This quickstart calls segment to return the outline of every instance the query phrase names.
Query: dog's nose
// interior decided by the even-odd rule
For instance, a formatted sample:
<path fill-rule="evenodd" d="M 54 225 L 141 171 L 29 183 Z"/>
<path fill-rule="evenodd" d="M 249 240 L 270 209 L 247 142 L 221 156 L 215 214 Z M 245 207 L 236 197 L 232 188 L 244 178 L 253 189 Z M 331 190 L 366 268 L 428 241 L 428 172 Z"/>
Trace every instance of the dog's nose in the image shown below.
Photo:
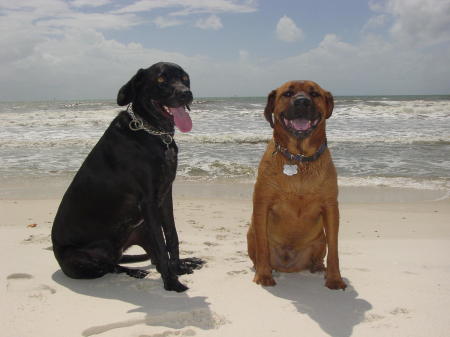
<path fill-rule="evenodd" d="M 311 100 L 303 96 L 295 99 L 293 103 L 295 107 L 307 107 L 311 104 Z"/>
<path fill-rule="evenodd" d="M 193 97 L 192 92 L 189 90 L 182 90 L 179 95 L 180 99 L 186 102 L 188 102 L 192 101 Z"/>

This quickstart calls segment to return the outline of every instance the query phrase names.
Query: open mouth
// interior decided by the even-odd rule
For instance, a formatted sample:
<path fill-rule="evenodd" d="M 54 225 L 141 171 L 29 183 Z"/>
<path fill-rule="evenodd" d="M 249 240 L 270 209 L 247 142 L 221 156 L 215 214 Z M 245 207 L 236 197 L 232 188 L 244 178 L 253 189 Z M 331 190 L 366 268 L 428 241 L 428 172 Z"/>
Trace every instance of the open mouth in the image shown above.
<path fill-rule="evenodd" d="M 302 138 L 306 137 L 316 128 L 320 121 L 320 116 L 315 119 L 308 119 L 303 117 L 291 119 L 287 119 L 285 116 L 281 116 L 282 125 L 292 134 L 297 137 Z"/>
<path fill-rule="evenodd" d="M 191 108 L 187 105 L 181 105 L 177 107 L 172 107 L 166 106 L 157 101 L 152 100 L 153 104 L 160 109 L 167 118 L 171 118 L 176 127 L 182 132 L 187 132 L 191 131 L 192 127 L 192 121 L 188 112 Z"/>

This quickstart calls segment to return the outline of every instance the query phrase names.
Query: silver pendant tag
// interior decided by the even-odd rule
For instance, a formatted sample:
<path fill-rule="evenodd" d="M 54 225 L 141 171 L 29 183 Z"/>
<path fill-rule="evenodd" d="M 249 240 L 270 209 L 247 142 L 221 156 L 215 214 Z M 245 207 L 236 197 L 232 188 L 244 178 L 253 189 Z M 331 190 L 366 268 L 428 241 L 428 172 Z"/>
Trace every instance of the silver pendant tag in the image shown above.
<path fill-rule="evenodd" d="M 286 175 L 290 176 L 294 175 L 298 173 L 298 169 L 297 165 L 293 165 L 285 164 L 283 168 L 283 173 Z"/>

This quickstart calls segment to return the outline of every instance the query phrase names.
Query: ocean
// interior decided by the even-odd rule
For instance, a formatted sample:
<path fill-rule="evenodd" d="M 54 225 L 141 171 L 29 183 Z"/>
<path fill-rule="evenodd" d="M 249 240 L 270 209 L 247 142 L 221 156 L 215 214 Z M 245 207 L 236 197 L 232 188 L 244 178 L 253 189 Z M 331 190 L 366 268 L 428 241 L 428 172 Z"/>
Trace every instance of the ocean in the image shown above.
<path fill-rule="evenodd" d="M 441 190 L 450 191 L 450 95 L 440 96 L 375 96 L 335 97 L 335 108 L 332 116 L 327 122 L 327 138 L 338 173 L 340 186 L 383 186 Z M 84 101 L 0 102 L 0 174 L 3 179 L 20 179 L 30 177 L 69 177 L 73 176 L 90 150 L 95 144 L 116 114 L 122 109 L 116 105 L 114 100 L 88 100 Z M 231 97 L 227 98 L 197 98 L 192 105 L 193 130 L 185 134 L 176 131 L 175 139 L 180 149 L 177 180 L 254 182 L 259 161 L 272 134 L 272 130 L 263 117 L 266 97 L 243 98 Z"/>

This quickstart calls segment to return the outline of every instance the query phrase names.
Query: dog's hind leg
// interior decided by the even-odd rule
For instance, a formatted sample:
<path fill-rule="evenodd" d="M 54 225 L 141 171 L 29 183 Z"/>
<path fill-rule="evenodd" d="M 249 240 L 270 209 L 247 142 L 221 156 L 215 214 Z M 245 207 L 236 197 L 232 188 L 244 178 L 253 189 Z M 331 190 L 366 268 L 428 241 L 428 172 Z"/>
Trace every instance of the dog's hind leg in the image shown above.
<path fill-rule="evenodd" d="M 114 268 L 115 266 L 112 260 L 108 258 L 108 253 L 99 248 L 76 248 L 70 247 L 64 249 L 62 256 L 59 260 L 62 271 L 69 277 L 77 279 L 91 279 L 101 277 L 107 273 L 114 272 Z"/>
<path fill-rule="evenodd" d="M 324 237 L 323 240 L 317 241 L 313 244 L 313 251 L 311 255 L 311 263 L 309 269 L 311 273 L 322 272 L 326 270 L 324 263 L 324 259 L 326 254 L 326 243 Z"/>
<path fill-rule="evenodd" d="M 253 227 L 250 227 L 247 234 L 247 245 L 248 255 L 252 261 L 253 263 L 254 266 L 255 264 L 256 258 L 255 245 L 255 241 Z"/>
<path fill-rule="evenodd" d="M 125 273 L 130 276 L 137 278 L 142 278 L 146 276 L 148 272 L 141 270 L 123 267 L 117 264 L 117 255 L 112 246 L 108 241 L 104 240 L 88 244 L 90 245 L 81 248 L 69 247 L 63 250 L 61 258 L 59 259 L 62 271 L 69 277 L 77 279 L 89 279 L 98 278 L 108 273 Z"/>

